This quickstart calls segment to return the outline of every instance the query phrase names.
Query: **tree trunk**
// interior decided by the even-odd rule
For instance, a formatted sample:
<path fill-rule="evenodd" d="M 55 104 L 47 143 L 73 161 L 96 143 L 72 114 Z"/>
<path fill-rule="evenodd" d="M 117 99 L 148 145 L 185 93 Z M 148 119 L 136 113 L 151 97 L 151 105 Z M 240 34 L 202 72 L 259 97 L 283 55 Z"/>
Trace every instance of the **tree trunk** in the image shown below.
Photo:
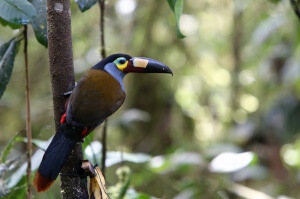
<path fill-rule="evenodd" d="M 49 57 L 51 78 L 53 97 L 53 106 L 55 119 L 56 129 L 60 126 L 59 120 L 61 116 L 65 111 L 65 100 L 61 94 L 74 88 L 74 78 L 73 59 L 72 50 L 71 27 L 71 19 L 70 0 L 47 0 L 47 12 L 48 34 Z M 78 175 L 80 168 L 82 156 L 82 151 L 81 144 L 79 143 L 75 145 L 70 156 L 66 162 L 61 172 L 63 174 L 68 174 L 61 176 L 61 180 L 62 198 L 88 198 L 87 183 L 87 179 Z"/>

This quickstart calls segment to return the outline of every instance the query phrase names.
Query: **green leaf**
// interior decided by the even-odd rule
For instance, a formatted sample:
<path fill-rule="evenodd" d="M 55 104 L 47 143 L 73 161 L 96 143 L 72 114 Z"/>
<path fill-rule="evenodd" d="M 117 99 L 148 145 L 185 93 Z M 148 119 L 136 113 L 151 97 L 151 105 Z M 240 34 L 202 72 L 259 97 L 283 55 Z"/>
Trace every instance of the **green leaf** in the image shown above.
<path fill-rule="evenodd" d="M 174 10 L 175 4 L 177 0 L 167 0 L 169 4 L 169 5 L 173 11 L 174 13 Z"/>
<path fill-rule="evenodd" d="M 97 0 L 75 0 L 75 2 L 76 2 L 78 6 L 81 11 L 82 12 L 83 12 L 89 9 L 99 1 Z"/>
<path fill-rule="evenodd" d="M 46 10 L 46 0 L 32 0 L 31 2 L 32 4 L 35 8 L 36 12 L 36 16 L 32 17 L 31 22 L 36 38 L 40 44 L 41 44 L 47 48 L 48 46 L 47 33 L 47 29 Z"/>
<path fill-rule="evenodd" d="M 9 41 L 10 42 L 5 43 L 1 46 L 0 47 L 0 100 L 6 88 L 6 86 L 8 83 L 12 73 L 14 62 L 15 57 L 17 53 L 19 44 L 21 42 L 16 38 L 14 38 Z"/>
<path fill-rule="evenodd" d="M 18 29 L 23 26 L 19 24 L 14 24 L 9 22 L 5 20 L 0 17 L 0 24 L 3 26 L 8 26 L 12 28 L 13 29 Z"/>
<path fill-rule="evenodd" d="M 16 24 L 23 24 L 23 25 L 27 24 L 32 20 L 30 19 L 36 15 L 36 12 L 34 6 L 29 2 L 25 0 L 0 0 L 0 17 L 11 23 Z"/>
<path fill-rule="evenodd" d="M 10 152 L 14 144 L 14 141 L 15 143 L 17 136 L 18 138 L 18 132 L 8 143 L 3 150 L 1 154 L 1 162 L 4 163 L 5 163 L 6 159 Z"/>
<path fill-rule="evenodd" d="M 180 19 L 183 9 L 183 0 L 168 0 L 169 5 L 174 13 L 176 20 L 176 34 L 178 38 L 184 38 L 185 36 L 181 33 L 180 28 L 180 24 L 179 26 Z"/>
<path fill-rule="evenodd" d="M 125 196 L 130 184 L 130 173 L 126 180 L 122 187 L 121 186 L 120 192 L 118 198 L 119 199 L 123 199 Z"/>
<path fill-rule="evenodd" d="M 84 138 L 84 141 L 82 145 L 82 149 L 83 151 L 90 145 L 93 140 L 94 134 L 92 131 L 89 135 Z"/>

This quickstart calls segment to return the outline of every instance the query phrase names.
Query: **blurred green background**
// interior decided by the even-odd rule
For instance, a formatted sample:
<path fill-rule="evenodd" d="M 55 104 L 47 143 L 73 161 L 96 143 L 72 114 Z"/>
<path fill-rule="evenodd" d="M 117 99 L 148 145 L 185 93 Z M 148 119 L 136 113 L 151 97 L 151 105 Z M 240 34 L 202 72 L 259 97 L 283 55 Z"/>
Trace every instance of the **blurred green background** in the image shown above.
<path fill-rule="evenodd" d="M 300 22 L 294 13 L 289 1 L 272 0 L 225 0 L 221 1 L 209 0 L 185 0 L 183 12 L 180 21 L 180 29 L 186 37 L 182 40 L 176 37 L 174 14 L 166 1 L 128 0 L 107 0 L 105 18 L 105 37 L 107 48 L 107 54 L 122 52 L 135 56 L 146 56 L 163 62 L 173 70 L 175 76 L 150 74 L 142 75 L 129 74 L 125 79 L 127 98 L 121 109 L 109 119 L 108 136 L 108 147 L 109 153 L 106 179 L 112 199 L 121 189 L 126 190 L 126 198 L 208 198 L 244 198 L 261 199 L 276 198 L 280 199 L 300 198 L 300 138 L 299 134 L 300 130 L 300 66 Z M 36 41 L 33 31 L 29 28 L 29 55 L 33 138 L 37 139 L 36 144 L 40 146 L 54 134 L 54 127 L 51 90 L 47 50 Z M 72 23 L 74 66 L 77 81 L 90 67 L 100 61 L 99 14 L 99 7 L 95 6 L 81 14 L 76 4 L 72 2 Z M 25 137 L 25 84 L 23 56 L 20 50 L 16 60 L 12 76 L 0 103 L 0 148 L 2 151 L 14 134 Z M 8 162 L 0 164 L 0 177 L 1 193 L 9 193 L 6 198 L 25 198 L 24 177 L 15 171 L 25 162 L 25 142 L 16 141 L 8 157 Z M 86 140 L 85 156 L 95 163 L 100 163 L 101 145 L 101 126 Z M 35 194 L 35 198 L 60 198 L 59 179 L 50 190 L 45 193 Z M 19 31 L 1 26 L 0 44 L 7 41 Z M 17 174 L 21 179 L 7 189 L 7 185 Z M 129 188 L 124 188 L 127 182 Z"/>

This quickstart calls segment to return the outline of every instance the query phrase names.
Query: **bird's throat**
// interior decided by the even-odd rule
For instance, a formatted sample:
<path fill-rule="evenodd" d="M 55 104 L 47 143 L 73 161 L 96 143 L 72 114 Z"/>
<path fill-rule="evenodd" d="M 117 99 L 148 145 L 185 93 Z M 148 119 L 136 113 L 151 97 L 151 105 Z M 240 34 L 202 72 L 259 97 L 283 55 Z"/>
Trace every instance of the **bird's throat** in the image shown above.
<path fill-rule="evenodd" d="M 125 93 L 125 88 L 124 86 L 123 79 L 126 74 L 127 73 L 125 73 L 121 71 L 117 68 L 114 66 L 108 66 L 103 69 L 107 72 L 117 80 L 121 86 L 122 89 Z"/>

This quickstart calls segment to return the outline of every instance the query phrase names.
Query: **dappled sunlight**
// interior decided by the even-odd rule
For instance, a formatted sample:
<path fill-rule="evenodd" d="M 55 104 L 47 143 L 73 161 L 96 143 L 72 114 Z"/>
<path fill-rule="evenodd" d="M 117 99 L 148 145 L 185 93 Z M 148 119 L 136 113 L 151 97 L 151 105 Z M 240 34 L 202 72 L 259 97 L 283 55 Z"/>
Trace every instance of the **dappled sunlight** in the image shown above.
<path fill-rule="evenodd" d="M 108 125 L 106 161 L 106 180 L 110 198 L 174 198 L 225 199 L 238 198 L 261 199 L 300 199 L 300 193 L 298 189 L 300 172 L 300 43 L 299 30 L 300 22 L 294 12 L 290 1 L 278 0 L 225 0 L 221 1 L 201 0 L 154 1 L 142 0 L 113 0 L 105 2 L 105 34 L 106 54 L 124 53 L 139 57 L 148 57 L 160 61 L 172 69 L 174 75 L 136 74 L 128 74 L 124 79 L 126 98 L 121 109 L 108 118 Z M 17 193 L 25 197 L 26 156 L 25 119 L 23 45 L 22 42 L 15 60 L 12 74 L 3 96 L 0 101 L 0 147 L 1 151 L 0 164 L 0 186 L 8 190 L 0 190 L 0 195 L 6 192 L 12 194 Z M 41 160 L 47 141 L 55 132 L 51 84 L 50 80 L 48 50 L 38 43 L 33 27 L 28 23 L 30 77 L 32 104 L 31 108 L 33 140 L 32 170 L 36 170 Z M 78 1 L 71 3 L 72 25 L 72 38 L 75 79 L 77 81 L 93 66 L 101 60 L 99 21 L 100 11 L 96 1 L 94 6 L 82 13 L 78 8 L 78 3 L 85 5 L 88 1 Z M 84 139 L 82 144 L 83 158 L 101 166 L 102 156 L 102 127 L 98 127 Z M 23 27 L 15 30 L 1 25 L 0 46 L 22 32 Z M 54 184 L 54 188 L 43 195 L 35 194 L 35 198 L 42 199 L 48 193 L 50 198 L 60 198 L 59 182 Z M 0 47 L 0 74 L 4 51 Z M 111 89 L 112 84 L 107 84 L 107 90 Z M 184 3 L 180 14 L 180 3 Z M 171 7 L 176 2 L 178 7 Z"/>
<path fill-rule="evenodd" d="M 289 144 L 284 144 L 281 150 L 281 156 L 284 162 L 285 163 L 290 166 L 296 168 L 300 168 L 300 140 L 298 139 L 295 143 Z"/>
<path fill-rule="evenodd" d="M 126 15 L 130 14 L 135 10 L 136 6 L 136 1 L 134 0 L 118 0 L 115 7 L 117 12 L 118 13 L 122 15 Z"/>
<path fill-rule="evenodd" d="M 240 99 L 240 103 L 242 108 L 244 108 L 246 111 L 251 112 L 255 112 L 259 107 L 259 103 L 258 99 L 254 96 L 249 94 L 243 94 Z"/>
<path fill-rule="evenodd" d="M 187 36 L 192 36 L 190 35 L 196 34 L 197 30 L 198 30 L 200 25 L 196 19 L 192 16 L 191 15 L 183 14 L 180 19 L 180 27 L 182 31 L 183 34 Z"/>

